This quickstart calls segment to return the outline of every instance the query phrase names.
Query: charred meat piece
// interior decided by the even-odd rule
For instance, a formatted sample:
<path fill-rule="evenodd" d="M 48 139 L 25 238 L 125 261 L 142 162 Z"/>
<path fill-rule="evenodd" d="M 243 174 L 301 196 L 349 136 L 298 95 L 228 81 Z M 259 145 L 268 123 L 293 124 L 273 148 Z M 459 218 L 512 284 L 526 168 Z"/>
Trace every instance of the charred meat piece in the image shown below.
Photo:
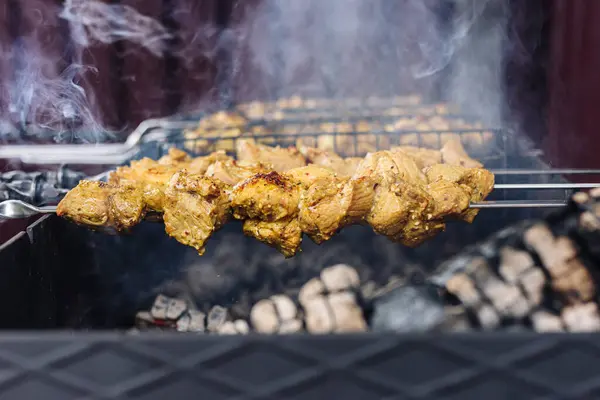
<path fill-rule="evenodd" d="M 97 227 L 107 225 L 109 221 L 108 205 L 107 201 L 110 194 L 110 186 L 104 183 L 93 181 L 81 181 L 76 187 L 69 191 L 57 206 L 57 215 L 68 219 L 76 223 L 86 225 L 92 227 Z"/>
<path fill-rule="evenodd" d="M 144 203 L 149 210 L 158 212 L 162 212 L 164 197 L 164 192 L 167 183 L 171 176 L 178 171 L 178 167 L 173 165 L 159 164 L 155 161 L 147 158 L 137 161 L 132 161 L 131 166 L 119 167 L 109 178 L 109 183 L 116 185 L 130 185 L 135 184 L 142 190 Z"/>
<path fill-rule="evenodd" d="M 167 234 L 173 237 L 181 243 L 195 248 L 200 254 L 204 254 L 204 247 L 208 238 L 225 223 L 229 214 L 229 202 L 225 185 L 218 181 L 199 175 L 193 175 L 184 170 L 173 175 L 165 192 L 164 215 L 163 217 Z"/>
<path fill-rule="evenodd" d="M 279 147 L 271 147 L 259 144 L 246 140 L 238 140 L 236 148 L 237 160 L 249 163 L 260 163 L 265 165 L 278 172 L 284 172 L 290 169 L 300 167 L 306 165 L 306 161 L 300 152 L 294 147 L 283 148 Z"/>

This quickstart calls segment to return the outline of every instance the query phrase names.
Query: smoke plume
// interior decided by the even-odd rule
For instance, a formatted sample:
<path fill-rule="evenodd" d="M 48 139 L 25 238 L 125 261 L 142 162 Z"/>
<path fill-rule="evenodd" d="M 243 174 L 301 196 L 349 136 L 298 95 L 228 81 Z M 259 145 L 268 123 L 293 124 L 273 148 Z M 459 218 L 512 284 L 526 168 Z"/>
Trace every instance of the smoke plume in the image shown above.
<path fill-rule="evenodd" d="M 65 42 L 67 49 L 61 54 L 53 54 L 37 42 L 38 36 L 35 31 L 15 39 L 10 49 L 5 49 L 3 57 L 13 61 L 13 76 L 2 88 L 7 105 L 0 119 L 4 139 L 21 139 L 25 133 L 43 139 L 51 139 L 58 142 L 102 142 L 114 134 L 103 125 L 94 93 L 83 88 L 82 80 L 98 72 L 95 66 L 83 64 L 83 54 L 86 49 L 98 43 L 110 44 L 123 40 L 132 42 L 146 49 L 156 57 L 162 57 L 165 50 L 165 41 L 172 37 L 158 21 L 145 16 L 128 6 L 106 4 L 99 1 L 77 0 L 65 0 L 61 8 L 46 2 L 40 14 L 57 16 L 68 24 L 68 34 Z"/>
<path fill-rule="evenodd" d="M 251 12 L 243 29 L 247 36 L 242 38 L 249 49 L 251 65 L 261 78 L 242 83 L 243 98 L 264 97 L 276 98 L 295 94 L 331 97 L 366 97 L 374 95 L 393 95 L 419 93 L 437 100 L 441 97 L 458 102 L 469 111 L 474 111 L 486 121 L 499 122 L 504 99 L 501 82 L 503 64 L 506 14 L 504 6 L 507 0 L 483 0 L 430 1 L 418 0 L 389 1 L 375 0 L 308 0 L 304 1 L 264 0 L 257 9 Z"/>

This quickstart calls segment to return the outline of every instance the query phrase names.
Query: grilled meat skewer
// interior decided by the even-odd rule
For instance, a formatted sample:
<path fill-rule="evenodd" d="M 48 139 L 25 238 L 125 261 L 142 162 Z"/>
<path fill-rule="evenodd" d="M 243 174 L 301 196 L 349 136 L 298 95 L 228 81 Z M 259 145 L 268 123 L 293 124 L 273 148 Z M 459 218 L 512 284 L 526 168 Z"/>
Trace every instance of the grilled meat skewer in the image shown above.
<path fill-rule="evenodd" d="M 84 181 L 68 194 L 58 207 L 57 214 L 83 224 L 95 226 L 110 224 L 117 230 L 130 228 L 142 219 L 145 211 L 163 211 L 167 234 L 203 253 L 206 240 L 214 231 L 224 224 L 230 211 L 234 218 L 244 220 L 244 232 L 276 248 L 289 258 L 299 250 L 303 232 L 319 244 L 328 239 L 345 226 L 358 223 L 370 225 L 378 233 L 408 246 L 416 246 L 444 229 L 446 218 L 456 218 L 471 222 L 478 210 L 468 210 L 469 202 L 482 200 L 493 189 L 493 176 L 488 170 L 443 164 L 436 164 L 421 170 L 412 156 L 402 149 L 370 153 L 358 163 L 332 154 L 306 149 L 301 151 L 327 166 L 308 165 L 300 166 L 301 153 L 294 149 L 274 148 L 243 142 L 240 164 L 221 153 L 191 160 L 176 152 L 156 162 L 142 161 L 117 170 L 106 185 Z M 264 159 L 269 166 L 251 162 Z M 285 161 L 291 159 L 292 169 L 286 168 Z M 91 200 L 86 191 L 91 189 Z M 272 169 L 275 164 L 280 172 Z"/>

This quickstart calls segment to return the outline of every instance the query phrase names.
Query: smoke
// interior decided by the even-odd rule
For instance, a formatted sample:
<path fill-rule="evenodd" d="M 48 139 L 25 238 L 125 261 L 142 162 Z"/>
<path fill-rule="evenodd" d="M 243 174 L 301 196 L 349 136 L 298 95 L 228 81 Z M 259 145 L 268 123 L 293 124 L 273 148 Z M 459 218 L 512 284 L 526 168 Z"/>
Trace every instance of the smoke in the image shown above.
<path fill-rule="evenodd" d="M 59 142 L 101 142 L 115 135 L 103 124 L 95 93 L 83 83 L 99 72 L 94 65 L 86 65 L 83 61 L 83 54 L 90 46 L 101 44 L 112 44 L 118 41 L 128 41 L 146 49 L 156 57 L 162 57 L 166 48 L 166 41 L 172 38 L 167 29 L 154 19 L 144 16 L 129 6 L 105 4 L 99 1 L 79 0 L 65 0 L 61 8 L 47 3 L 37 3 L 40 28 L 47 23 L 43 16 L 57 17 L 68 24 L 67 36 L 64 41 L 65 51 L 56 53 L 40 44 L 40 36 L 36 30 L 15 39 L 10 49 L 3 49 L 3 59 L 12 61 L 13 76 L 1 87 L 7 104 L 0 118 L 3 139 L 22 139 L 24 135 L 33 135 L 37 138 L 50 139 Z M 60 22 L 52 28 L 60 30 Z"/>
<path fill-rule="evenodd" d="M 79 0 L 65 0 L 60 17 L 69 22 L 72 39 L 81 47 L 85 48 L 97 42 L 107 44 L 111 44 L 121 40 L 126 40 L 137 44 L 145 48 L 157 57 L 161 57 L 166 49 L 166 42 L 174 37 L 161 23 L 149 17 L 142 15 L 133 8 L 129 6 L 117 4 L 111 5 L 97 1 Z"/>
<path fill-rule="evenodd" d="M 468 110 L 477 112 L 484 120 L 498 122 L 504 100 L 500 83 L 503 63 L 506 16 L 495 9 L 503 9 L 507 0 L 466 0 L 444 1 L 405 0 L 401 1 L 367 0 L 307 0 L 302 2 L 286 0 L 264 0 L 259 7 L 250 14 L 246 26 L 247 36 L 239 38 L 246 42 L 251 63 L 259 78 L 242 83 L 243 99 L 262 97 L 275 98 L 297 94 L 309 96 L 342 97 L 367 97 L 373 95 L 392 95 L 422 93 L 435 99 L 441 97 L 458 102 Z"/>

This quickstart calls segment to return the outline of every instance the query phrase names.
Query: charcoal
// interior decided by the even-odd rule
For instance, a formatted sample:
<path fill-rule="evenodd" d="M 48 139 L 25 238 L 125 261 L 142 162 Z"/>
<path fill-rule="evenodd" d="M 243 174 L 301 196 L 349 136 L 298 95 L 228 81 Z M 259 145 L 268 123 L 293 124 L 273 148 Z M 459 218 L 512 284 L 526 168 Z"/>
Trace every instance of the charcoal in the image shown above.
<path fill-rule="evenodd" d="M 191 320 L 191 316 L 188 314 L 184 314 L 179 317 L 179 318 L 176 323 L 176 327 L 177 331 L 184 332 L 188 332 L 190 327 Z"/>
<path fill-rule="evenodd" d="M 538 332 L 560 332 L 564 331 L 564 327 L 563 322 L 560 317 L 551 313 L 546 311 L 541 310 L 532 314 L 530 318 L 532 323 L 533 329 Z"/>
<path fill-rule="evenodd" d="M 581 304 L 565 307 L 561 315 L 564 323 L 568 331 L 575 332 L 595 332 L 600 331 L 600 316 L 598 312 L 598 304 L 589 302 L 591 303 Z"/>
<path fill-rule="evenodd" d="M 320 277 L 326 289 L 330 292 L 334 292 L 358 287 L 360 283 L 359 275 L 355 269 L 345 264 L 338 264 L 327 268 L 326 268 L 321 272 Z"/>
<path fill-rule="evenodd" d="M 170 300 L 170 299 L 163 295 L 158 295 L 155 301 L 150 312 L 153 319 L 165 320 L 167 317 L 167 312 Z"/>
<path fill-rule="evenodd" d="M 184 300 L 177 299 L 169 299 L 166 314 L 166 319 L 172 320 L 176 320 L 181 317 L 183 313 L 187 310 L 187 306 Z"/>
<path fill-rule="evenodd" d="M 367 330 L 367 325 L 363 313 L 363 311 L 357 301 L 356 296 L 353 292 L 337 292 L 335 293 L 330 293 L 326 298 L 334 320 L 334 332 L 340 333 L 343 332 L 361 332 Z M 308 315 L 311 311 L 309 306 L 305 311 Z"/>
<path fill-rule="evenodd" d="M 281 324 L 279 328 L 279 333 L 282 334 L 289 334 L 301 332 L 303 329 L 303 325 L 302 321 L 295 319 L 293 320 L 286 321 Z"/>
<path fill-rule="evenodd" d="M 374 311 L 370 323 L 371 327 L 375 331 L 416 332 L 422 332 L 431 330 L 445 322 L 446 316 L 443 300 L 437 294 L 434 288 L 427 286 L 416 287 L 412 286 L 403 286 L 397 288 L 374 300 Z"/>
<path fill-rule="evenodd" d="M 198 310 L 190 310 L 186 313 L 189 317 L 189 323 L 186 331 L 193 332 L 205 332 L 205 321 L 206 315 Z"/>
<path fill-rule="evenodd" d="M 302 303 L 305 314 L 305 322 L 307 331 L 314 334 L 319 334 L 330 333 L 334 331 L 336 326 L 335 323 L 335 318 L 326 298 L 320 295 L 312 297 Z"/>
<path fill-rule="evenodd" d="M 276 295 L 269 297 L 273 303 L 275 311 L 280 321 L 287 321 L 296 318 L 297 314 L 297 308 L 295 304 L 288 296 L 282 295 Z"/>
<path fill-rule="evenodd" d="M 249 333 L 250 329 L 248 324 L 245 320 L 239 319 L 234 321 L 234 326 L 236 331 L 241 334 L 245 334 Z"/>
<path fill-rule="evenodd" d="M 220 306 L 214 306 L 210 311 L 207 316 L 207 330 L 213 332 L 217 332 L 220 326 L 224 324 L 227 318 L 227 310 Z"/>
<path fill-rule="evenodd" d="M 253 328 L 258 332 L 268 334 L 276 333 L 279 328 L 280 322 L 274 303 L 269 299 L 263 299 L 253 306 L 250 316 Z"/>
<path fill-rule="evenodd" d="M 233 322 L 229 321 L 225 321 L 217 330 L 217 333 L 224 335 L 233 335 L 238 334 L 238 333 L 235 326 Z"/>
<path fill-rule="evenodd" d="M 480 325 L 482 329 L 487 330 L 492 330 L 498 328 L 501 324 L 501 320 L 502 316 L 498 312 L 493 306 L 486 304 L 478 306 L 475 310 L 475 314 Z"/>

